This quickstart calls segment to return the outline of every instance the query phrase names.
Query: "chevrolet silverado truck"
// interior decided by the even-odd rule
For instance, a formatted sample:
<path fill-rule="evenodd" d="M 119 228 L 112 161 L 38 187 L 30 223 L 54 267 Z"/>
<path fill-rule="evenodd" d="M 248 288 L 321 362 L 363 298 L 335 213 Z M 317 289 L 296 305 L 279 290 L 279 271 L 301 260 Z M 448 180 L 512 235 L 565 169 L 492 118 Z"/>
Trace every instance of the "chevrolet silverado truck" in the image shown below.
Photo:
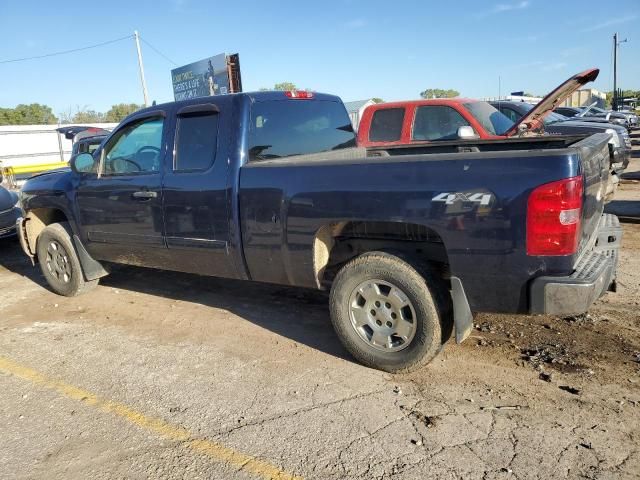
<path fill-rule="evenodd" d="M 20 242 L 26 254 L 38 263 L 52 291 L 70 297 L 94 287 L 114 263 L 235 279 L 328 290 L 330 317 L 339 338 L 356 359 L 369 366 L 393 372 L 414 369 L 431 361 L 454 331 L 457 343 L 465 340 L 472 328 L 472 312 L 503 312 L 529 314 L 571 314 L 583 312 L 614 284 L 621 230 L 616 216 L 603 215 L 603 199 L 608 171 L 608 135 L 523 137 L 489 141 L 471 139 L 417 146 L 376 149 L 359 148 L 344 105 L 336 96 L 307 92 L 257 92 L 199 98 L 149 107 L 127 117 L 93 153 L 75 156 L 68 171 L 42 174 L 27 181 L 21 192 L 23 216 L 18 222 Z"/>

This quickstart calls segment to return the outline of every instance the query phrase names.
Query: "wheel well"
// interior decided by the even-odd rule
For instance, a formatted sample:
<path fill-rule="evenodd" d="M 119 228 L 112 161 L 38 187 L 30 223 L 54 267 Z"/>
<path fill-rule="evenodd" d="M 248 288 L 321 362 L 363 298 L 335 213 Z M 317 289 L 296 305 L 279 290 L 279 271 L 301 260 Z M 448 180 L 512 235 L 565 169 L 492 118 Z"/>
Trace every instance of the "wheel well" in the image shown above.
<path fill-rule="evenodd" d="M 36 250 L 37 240 L 40 234 L 45 227 L 53 223 L 65 222 L 69 220 L 62 210 L 53 208 L 37 208 L 29 210 L 25 217 L 26 238 L 28 247 L 32 255 L 36 256 Z"/>
<path fill-rule="evenodd" d="M 318 287 L 328 287 L 341 267 L 353 258 L 369 251 L 382 251 L 397 252 L 410 257 L 421 265 L 428 266 L 446 279 L 449 275 L 449 263 L 446 249 L 441 237 L 433 230 L 423 225 L 408 223 L 368 221 L 364 222 L 357 221 L 325 225 L 317 231 L 314 243 L 314 270 Z"/>

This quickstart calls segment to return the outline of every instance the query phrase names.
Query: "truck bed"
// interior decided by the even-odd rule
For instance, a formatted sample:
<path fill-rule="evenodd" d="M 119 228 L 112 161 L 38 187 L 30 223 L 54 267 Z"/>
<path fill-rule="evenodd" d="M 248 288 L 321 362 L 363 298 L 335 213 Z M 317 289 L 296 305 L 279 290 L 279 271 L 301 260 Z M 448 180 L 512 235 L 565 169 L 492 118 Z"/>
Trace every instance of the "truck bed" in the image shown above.
<path fill-rule="evenodd" d="M 527 199 L 532 189 L 542 184 L 586 173 L 585 192 L 586 196 L 584 229 L 581 250 L 586 247 L 602 212 L 602 200 L 597 198 L 603 176 L 608 173 L 608 134 L 588 137 L 544 137 L 485 142 L 453 142 L 449 145 L 419 146 L 432 153 L 417 153 L 413 147 L 361 150 L 290 157 L 245 164 L 240 171 L 240 219 L 245 260 L 252 280 L 316 287 L 318 266 L 314 264 L 314 245 L 319 231 L 328 225 L 349 235 L 360 225 L 397 224 L 399 229 L 414 228 L 419 233 L 415 241 L 443 244 L 450 273 L 462 279 L 472 311 L 527 312 L 527 284 L 533 276 L 560 274 L 572 271 L 578 255 L 551 258 L 526 256 L 525 245 Z M 459 151 L 469 145 L 478 146 L 478 151 Z M 454 194 L 454 200 L 448 203 L 444 194 Z M 433 151 L 450 147 L 450 152 Z M 376 155 L 380 151 L 387 151 L 389 155 Z"/>

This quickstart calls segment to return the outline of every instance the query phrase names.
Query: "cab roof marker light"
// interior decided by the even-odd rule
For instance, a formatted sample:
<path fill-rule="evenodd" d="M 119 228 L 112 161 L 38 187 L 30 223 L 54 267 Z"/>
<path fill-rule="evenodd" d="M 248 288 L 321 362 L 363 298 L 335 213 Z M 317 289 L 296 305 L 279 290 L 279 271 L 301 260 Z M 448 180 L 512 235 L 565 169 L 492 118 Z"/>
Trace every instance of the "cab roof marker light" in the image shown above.
<path fill-rule="evenodd" d="M 303 91 L 292 90 L 288 91 L 285 91 L 285 95 L 289 98 L 294 99 L 312 99 L 314 96 L 313 92 L 307 91 Z"/>

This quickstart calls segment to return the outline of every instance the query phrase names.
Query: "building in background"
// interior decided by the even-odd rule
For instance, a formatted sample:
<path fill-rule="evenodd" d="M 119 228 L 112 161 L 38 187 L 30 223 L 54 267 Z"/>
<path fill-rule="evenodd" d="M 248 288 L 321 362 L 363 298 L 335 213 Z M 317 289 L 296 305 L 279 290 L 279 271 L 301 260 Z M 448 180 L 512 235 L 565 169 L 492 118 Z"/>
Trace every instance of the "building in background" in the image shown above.
<path fill-rule="evenodd" d="M 575 91 L 568 99 L 563 102 L 562 106 L 577 107 L 590 105 L 595 102 L 597 107 L 604 108 L 606 105 L 606 94 L 595 89 L 586 88 Z"/>
<path fill-rule="evenodd" d="M 367 107 L 376 103 L 373 99 L 365 99 L 367 100 L 362 100 L 347 102 L 344 103 L 348 113 L 351 120 L 352 125 L 355 131 L 357 131 L 359 124 L 360 119 L 364 111 Z"/>

